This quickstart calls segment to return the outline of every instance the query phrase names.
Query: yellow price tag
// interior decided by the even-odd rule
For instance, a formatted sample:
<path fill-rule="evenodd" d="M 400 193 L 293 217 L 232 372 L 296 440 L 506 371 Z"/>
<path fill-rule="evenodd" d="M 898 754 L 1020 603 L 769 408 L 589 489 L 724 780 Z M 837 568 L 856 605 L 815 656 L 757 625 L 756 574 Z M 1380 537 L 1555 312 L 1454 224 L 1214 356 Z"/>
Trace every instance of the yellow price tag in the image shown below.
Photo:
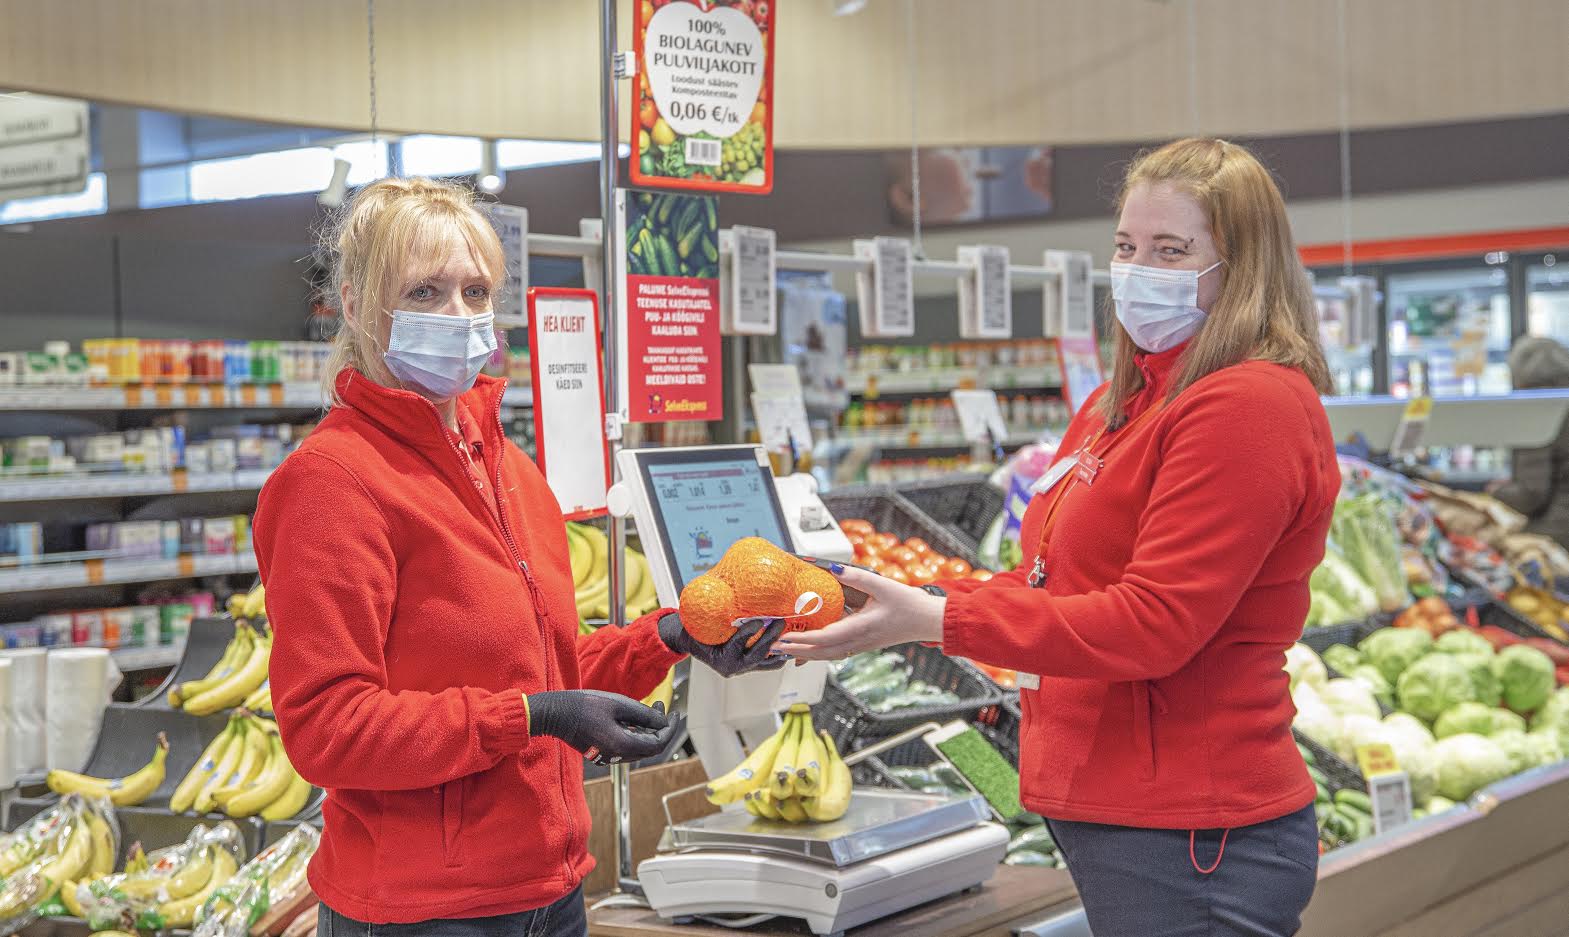
<path fill-rule="evenodd" d="M 1405 407 L 1403 418 L 1407 420 L 1424 420 L 1430 417 L 1433 407 L 1433 399 L 1425 396 L 1411 399 Z"/>
<path fill-rule="evenodd" d="M 1396 773 L 1401 770 L 1391 747 L 1383 742 L 1356 746 L 1357 761 L 1364 776 L 1369 778 L 1381 775 Z"/>

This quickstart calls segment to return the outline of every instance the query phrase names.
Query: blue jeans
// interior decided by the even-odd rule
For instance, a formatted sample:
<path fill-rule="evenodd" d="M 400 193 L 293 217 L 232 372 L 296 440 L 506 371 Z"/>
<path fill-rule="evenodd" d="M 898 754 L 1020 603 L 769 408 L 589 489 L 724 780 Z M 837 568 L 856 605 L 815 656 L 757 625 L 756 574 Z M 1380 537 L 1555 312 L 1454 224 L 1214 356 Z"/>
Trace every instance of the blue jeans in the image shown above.
<path fill-rule="evenodd" d="M 1087 920 L 1094 937 L 1288 937 L 1299 931 L 1301 914 L 1314 892 L 1318 859 L 1318 830 L 1313 806 L 1275 820 L 1231 830 L 1161 830 L 1048 820 L 1049 827 L 1079 891 Z"/>
<path fill-rule="evenodd" d="M 370 924 L 346 917 L 321 904 L 318 913 L 318 937 L 587 937 L 586 911 L 581 887 L 554 904 L 530 911 L 498 916 L 467 919 L 437 919 L 411 924 Z"/>

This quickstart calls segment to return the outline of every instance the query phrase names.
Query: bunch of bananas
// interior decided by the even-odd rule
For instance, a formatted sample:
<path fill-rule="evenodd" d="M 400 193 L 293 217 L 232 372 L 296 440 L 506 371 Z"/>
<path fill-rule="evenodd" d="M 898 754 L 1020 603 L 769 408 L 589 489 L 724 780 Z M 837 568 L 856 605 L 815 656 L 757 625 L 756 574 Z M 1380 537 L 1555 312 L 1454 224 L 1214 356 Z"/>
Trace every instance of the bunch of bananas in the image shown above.
<path fill-rule="evenodd" d="M 59 769 L 51 770 L 46 777 L 46 782 L 51 791 L 61 795 L 78 794 L 88 798 L 109 800 L 116 806 L 131 806 L 143 803 L 161 786 L 165 778 L 165 769 L 169 746 L 166 735 L 159 732 L 152 759 L 137 771 L 122 778 L 107 779 Z"/>
<path fill-rule="evenodd" d="M 243 848 L 238 830 L 231 822 L 209 827 L 198 825 L 183 843 L 146 855 L 133 856 L 123 873 L 70 883 L 60 891 L 62 902 L 68 911 L 96 928 L 122 927 L 162 930 L 191 927 L 210 898 L 233 878 L 239 867 L 238 856 Z"/>
<path fill-rule="evenodd" d="M 197 934 L 207 935 L 240 934 L 276 934 L 315 899 L 306 880 L 306 869 L 319 844 L 319 832 L 309 824 L 301 824 L 282 838 L 265 848 L 239 870 L 227 884 L 216 891 L 204 909 Z"/>
<path fill-rule="evenodd" d="M 236 634 L 222 656 L 204 678 L 179 684 L 168 692 L 168 701 L 172 708 L 181 708 L 194 715 L 207 715 L 249 703 L 267 681 L 272 643 L 272 634 L 258 629 L 244 619 L 236 621 Z M 265 700 L 270 711 L 270 692 Z"/>
<path fill-rule="evenodd" d="M 0 889 L 0 925 L 6 926 L 6 933 L 25 925 L 28 916 L 61 892 L 65 884 L 86 876 L 108 875 L 118 855 L 116 826 L 106 800 L 93 801 L 74 793 L 0 841 L 0 876 L 5 877 Z"/>
<path fill-rule="evenodd" d="M 276 724 L 241 710 L 232 715 L 226 728 L 212 741 L 170 798 L 170 810 L 175 813 L 191 811 L 201 814 L 219 810 L 235 818 L 259 815 L 268 820 L 283 820 L 294 816 L 303 808 L 310 795 L 311 785 L 296 772 L 286 755 Z"/>
<path fill-rule="evenodd" d="M 829 733 L 815 731 L 808 706 L 798 703 L 790 708 L 778 732 L 758 747 L 734 770 L 708 784 L 705 793 L 712 804 L 721 805 L 742 801 L 750 813 L 761 818 L 795 823 L 824 822 L 840 819 L 848 809 L 852 792 L 852 775 Z"/>
<path fill-rule="evenodd" d="M 567 523 L 567 535 L 570 560 L 576 591 L 576 604 L 580 621 L 609 619 L 609 582 L 608 575 L 609 541 L 605 533 L 594 525 Z M 626 551 L 625 586 L 627 620 L 631 620 L 654 611 L 659 607 L 653 579 L 645 555 L 629 547 Z M 580 630 L 585 630 L 587 625 L 580 625 Z"/>
<path fill-rule="evenodd" d="M 227 601 L 226 610 L 233 619 L 256 622 L 265 621 L 266 617 L 264 585 L 258 584 L 247 593 L 233 593 Z"/>

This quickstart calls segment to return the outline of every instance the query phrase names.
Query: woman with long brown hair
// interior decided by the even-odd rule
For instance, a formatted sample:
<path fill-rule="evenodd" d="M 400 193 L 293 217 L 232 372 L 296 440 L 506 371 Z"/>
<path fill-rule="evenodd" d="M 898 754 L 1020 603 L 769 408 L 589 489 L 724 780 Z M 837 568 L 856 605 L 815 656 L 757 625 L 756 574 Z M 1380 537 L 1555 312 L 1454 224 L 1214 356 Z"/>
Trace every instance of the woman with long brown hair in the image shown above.
<path fill-rule="evenodd" d="M 1295 744 L 1284 652 L 1300 635 L 1309 602 L 1308 577 L 1321 559 L 1340 480 L 1330 430 L 1318 393 L 1330 387 L 1309 282 L 1296 254 L 1281 196 L 1266 169 L 1245 148 L 1217 139 L 1188 139 L 1148 152 L 1130 167 L 1123 185 L 1111 277 L 1119 328 L 1113 377 L 1076 416 L 1023 521 L 1024 564 L 985 583 L 945 583 L 930 591 L 903 586 L 858 569 L 843 569 L 842 581 L 872 596 L 865 609 L 820 632 L 791 635 L 775 649 L 805 659 L 829 659 L 907 641 L 941 642 L 946 653 L 1020 671 L 1022 691 L 1021 784 L 1024 804 L 1048 818 L 1097 937 L 1293 934 L 1314 888 L 1318 855 L 1313 786 Z"/>

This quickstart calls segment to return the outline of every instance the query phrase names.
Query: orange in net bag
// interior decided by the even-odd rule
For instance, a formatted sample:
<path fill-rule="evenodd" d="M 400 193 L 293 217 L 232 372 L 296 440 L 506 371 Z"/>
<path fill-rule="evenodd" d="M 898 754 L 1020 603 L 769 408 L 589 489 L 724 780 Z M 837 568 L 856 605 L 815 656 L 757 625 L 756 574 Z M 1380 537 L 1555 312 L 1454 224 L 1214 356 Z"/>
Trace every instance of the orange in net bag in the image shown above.
<path fill-rule="evenodd" d="M 696 640 L 709 645 L 722 644 L 735 633 L 734 622 L 741 618 L 764 617 L 787 619 L 786 632 L 817 630 L 841 619 L 844 613 L 844 595 L 840 584 L 831 574 L 784 551 L 764 539 L 749 536 L 733 544 L 713 569 L 689 583 L 680 594 L 679 611 L 684 627 Z"/>

